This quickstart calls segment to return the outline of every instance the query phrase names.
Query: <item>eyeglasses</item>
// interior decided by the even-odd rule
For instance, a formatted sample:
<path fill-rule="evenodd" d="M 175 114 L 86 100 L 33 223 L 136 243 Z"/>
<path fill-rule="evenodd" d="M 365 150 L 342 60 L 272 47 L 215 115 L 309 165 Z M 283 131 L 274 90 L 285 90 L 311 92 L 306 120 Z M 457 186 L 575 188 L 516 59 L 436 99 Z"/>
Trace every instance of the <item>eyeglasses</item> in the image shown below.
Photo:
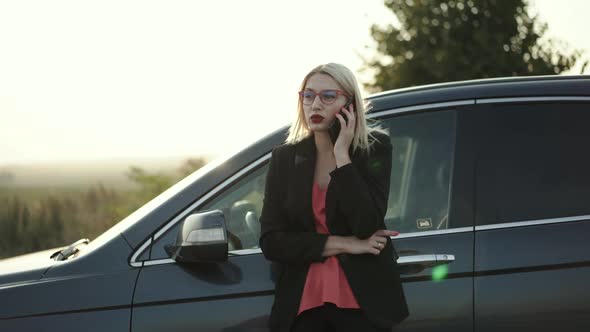
<path fill-rule="evenodd" d="M 347 93 L 341 90 L 331 89 L 325 89 L 327 90 L 322 90 L 316 93 L 315 91 L 311 90 L 307 90 L 299 91 L 299 95 L 301 100 L 304 105 L 309 105 L 313 103 L 317 95 L 319 95 L 321 102 L 325 104 L 331 104 L 336 101 L 339 95 L 343 95 L 349 97 Z"/>

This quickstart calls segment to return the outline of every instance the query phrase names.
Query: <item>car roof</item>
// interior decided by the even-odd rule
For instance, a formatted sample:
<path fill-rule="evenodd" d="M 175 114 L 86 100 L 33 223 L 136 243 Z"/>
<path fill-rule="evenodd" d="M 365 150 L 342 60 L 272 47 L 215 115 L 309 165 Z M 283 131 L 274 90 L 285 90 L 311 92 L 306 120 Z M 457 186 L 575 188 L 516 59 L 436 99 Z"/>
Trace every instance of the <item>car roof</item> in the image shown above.
<path fill-rule="evenodd" d="M 471 80 L 427 85 L 391 90 L 371 95 L 367 99 L 372 106 L 370 112 L 375 112 L 387 109 L 416 105 L 477 99 L 551 96 L 590 96 L 590 75 L 583 75 L 561 76 L 554 75 L 548 76 L 515 77 Z"/>
<path fill-rule="evenodd" d="M 162 219 L 168 218 L 167 211 L 177 211 L 180 206 L 186 207 L 193 203 L 196 198 L 206 194 L 209 189 L 241 170 L 244 165 L 248 165 L 266 155 L 277 145 L 285 141 L 288 125 L 284 125 L 235 153 L 224 156 L 195 172 L 166 191 L 108 231 L 103 237 L 108 238 L 121 233 L 131 246 L 136 248 L 147 240 L 155 229 L 161 226 Z M 564 95 L 590 96 L 590 76 L 548 76 L 546 77 L 533 77 L 477 80 L 429 85 L 388 91 L 372 95 L 366 99 L 375 105 L 371 112 L 404 106 L 483 98 L 513 97 L 543 95 L 565 96 Z"/>

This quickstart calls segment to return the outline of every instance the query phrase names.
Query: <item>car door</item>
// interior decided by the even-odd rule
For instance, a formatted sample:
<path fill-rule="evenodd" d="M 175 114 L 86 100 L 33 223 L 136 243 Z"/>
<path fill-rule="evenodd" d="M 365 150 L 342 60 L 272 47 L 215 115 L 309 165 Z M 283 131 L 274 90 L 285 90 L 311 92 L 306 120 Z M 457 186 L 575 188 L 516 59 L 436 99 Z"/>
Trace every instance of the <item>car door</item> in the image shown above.
<path fill-rule="evenodd" d="M 398 263 L 401 267 L 401 276 L 410 314 L 395 331 L 473 331 L 472 273 L 473 269 L 473 219 L 471 199 L 472 163 L 471 153 L 470 134 L 461 124 L 461 114 L 474 102 L 466 101 L 441 107 L 436 105 L 402 110 L 383 111 L 380 117 L 384 126 L 389 129 L 393 148 L 392 174 L 386 224 L 389 229 L 400 231 L 400 235 L 394 238 L 394 245 L 399 256 Z"/>
<path fill-rule="evenodd" d="M 151 248 L 150 259 L 145 262 L 137 282 L 133 308 L 132 331 L 266 331 L 268 318 L 273 299 L 274 291 L 273 274 L 270 263 L 266 261 L 258 247 L 258 240 L 260 229 L 258 218 L 260 214 L 266 174 L 270 155 L 269 153 L 219 185 L 190 208 L 181 212 L 170 224 L 171 228 L 158 232 Z M 166 244 L 174 244 L 180 223 L 188 214 L 211 209 L 223 210 L 228 231 L 229 247 L 229 259 L 223 263 L 179 264 L 169 258 L 165 250 Z"/>
<path fill-rule="evenodd" d="M 265 331 L 274 295 L 273 265 L 265 259 L 258 247 L 259 221 L 269 154 L 268 154 L 218 186 L 209 194 L 177 217 L 155 235 L 152 246 L 138 279 L 133 302 L 132 331 Z M 472 274 L 473 235 L 472 218 L 467 210 L 453 207 L 452 186 L 471 188 L 460 180 L 453 180 L 456 164 L 465 167 L 466 163 L 457 159 L 457 132 L 458 114 L 456 109 L 448 107 L 417 113 L 382 112 L 375 115 L 389 131 L 394 148 L 392 168 L 391 190 L 386 223 L 389 227 L 403 233 L 394 240 L 403 270 L 403 280 L 411 316 L 398 327 L 403 331 L 424 331 L 439 327 L 462 331 L 472 331 Z M 179 223 L 187 214 L 210 209 L 221 209 L 225 214 L 230 244 L 230 255 L 227 262 L 216 264 L 178 264 L 168 258 L 164 246 L 174 243 Z M 461 179 L 472 179 L 467 175 Z"/>
<path fill-rule="evenodd" d="M 590 289 L 586 286 L 590 278 L 590 178 L 590 132 L 587 127 L 590 122 L 590 100 L 581 103 L 579 98 L 554 98 L 551 102 L 535 101 L 530 98 L 508 102 L 489 100 L 472 113 L 472 124 L 477 130 L 478 152 L 476 174 L 476 217 L 474 294 L 475 302 L 475 331 L 590 331 Z"/>

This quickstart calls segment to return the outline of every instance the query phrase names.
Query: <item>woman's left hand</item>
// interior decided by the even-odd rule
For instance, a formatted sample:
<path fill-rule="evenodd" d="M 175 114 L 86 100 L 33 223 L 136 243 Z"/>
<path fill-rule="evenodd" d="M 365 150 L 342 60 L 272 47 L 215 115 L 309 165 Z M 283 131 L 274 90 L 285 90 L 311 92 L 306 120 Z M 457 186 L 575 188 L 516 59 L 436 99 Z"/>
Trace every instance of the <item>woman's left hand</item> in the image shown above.
<path fill-rule="evenodd" d="M 356 120 L 354 112 L 352 110 L 354 106 L 351 104 L 348 109 L 346 108 L 342 108 L 343 113 L 347 116 L 348 122 L 347 124 L 343 117 L 339 112 L 335 115 L 339 122 L 340 122 L 341 128 L 340 132 L 334 145 L 334 155 L 337 161 L 337 165 L 339 160 L 345 162 L 350 159 L 349 154 L 349 148 L 352 142 L 354 136 L 355 124 Z"/>

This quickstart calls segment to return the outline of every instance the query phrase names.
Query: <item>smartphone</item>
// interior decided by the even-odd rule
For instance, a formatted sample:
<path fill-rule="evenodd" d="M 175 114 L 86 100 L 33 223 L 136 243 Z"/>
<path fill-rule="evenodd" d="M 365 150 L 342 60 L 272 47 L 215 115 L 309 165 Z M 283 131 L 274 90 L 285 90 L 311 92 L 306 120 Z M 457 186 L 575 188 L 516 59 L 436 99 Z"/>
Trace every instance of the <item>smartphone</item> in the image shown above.
<path fill-rule="evenodd" d="M 329 133 L 333 143 L 335 143 L 339 135 L 340 130 L 341 128 L 340 121 L 336 118 L 335 118 L 330 128 L 329 129 Z M 343 108 L 348 108 L 353 101 L 353 99 L 349 99 L 345 105 L 344 104 Z M 346 115 L 341 111 L 339 111 L 339 113 L 344 119 L 346 123 L 348 123 L 348 119 Z M 353 113 L 357 110 L 353 109 Z"/>

